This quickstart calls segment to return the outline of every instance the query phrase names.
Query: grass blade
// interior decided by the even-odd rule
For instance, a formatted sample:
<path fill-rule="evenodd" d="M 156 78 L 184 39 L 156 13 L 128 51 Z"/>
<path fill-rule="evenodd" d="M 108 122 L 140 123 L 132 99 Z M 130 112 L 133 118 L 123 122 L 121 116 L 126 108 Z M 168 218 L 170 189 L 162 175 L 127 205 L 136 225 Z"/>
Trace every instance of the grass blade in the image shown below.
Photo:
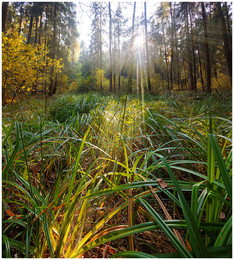
<path fill-rule="evenodd" d="M 196 255 L 196 257 L 205 257 L 207 256 L 207 252 L 197 225 L 191 211 L 188 206 L 187 202 L 177 181 L 168 163 L 163 156 L 159 155 L 158 155 L 162 160 L 169 174 L 171 179 L 173 182 L 179 196 L 179 197 L 186 222 L 188 223 L 188 227 L 189 233 L 191 237 L 191 242 L 192 248 L 194 251 Z"/>

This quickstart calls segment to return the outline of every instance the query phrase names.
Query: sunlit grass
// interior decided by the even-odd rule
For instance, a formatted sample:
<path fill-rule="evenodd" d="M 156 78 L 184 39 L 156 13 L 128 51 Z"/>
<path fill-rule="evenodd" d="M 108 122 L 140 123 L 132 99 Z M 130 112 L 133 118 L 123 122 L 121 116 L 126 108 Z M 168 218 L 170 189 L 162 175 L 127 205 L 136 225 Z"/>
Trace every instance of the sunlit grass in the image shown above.
<path fill-rule="evenodd" d="M 3 254 L 8 257 L 16 250 L 18 256 L 25 257 L 76 257 L 85 255 L 87 251 L 120 238 L 130 237 L 127 249 L 132 250 L 144 234 L 150 234 L 152 244 L 147 244 L 145 253 L 159 254 L 161 249 L 155 240 L 163 230 L 166 238 L 166 247 L 178 252 L 180 257 L 206 257 L 213 253 L 211 247 L 218 247 L 221 255 L 224 246 L 230 251 L 231 209 L 231 195 L 230 180 L 232 173 L 231 166 L 232 130 L 231 117 L 225 113 L 227 104 L 223 104 L 224 117 L 218 117 L 208 111 L 209 105 L 204 106 L 197 102 L 180 103 L 183 96 L 177 98 L 147 96 L 144 111 L 139 101 L 131 97 L 103 97 L 96 95 L 72 95 L 56 100 L 49 109 L 50 113 L 46 114 L 41 110 L 37 117 L 26 117 L 23 125 L 17 122 L 10 125 L 7 121 L 3 122 L 3 235 Z M 225 231 L 225 240 L 221 241 L 219 237 L 222 227 Z M 178 228 L 185 230 L 179 239 L 176 232 Z M 159 179 L 166 183 L 167 187 L 162 188 Z M 131 252 L 133 257 L 140 253 Z M 219 103 L 215 106 L 219 108 L 223 105 Z M 220 214 L 226 217 L 220 219 Z M 198 241 L 199 246 L 192 241 Z"/>

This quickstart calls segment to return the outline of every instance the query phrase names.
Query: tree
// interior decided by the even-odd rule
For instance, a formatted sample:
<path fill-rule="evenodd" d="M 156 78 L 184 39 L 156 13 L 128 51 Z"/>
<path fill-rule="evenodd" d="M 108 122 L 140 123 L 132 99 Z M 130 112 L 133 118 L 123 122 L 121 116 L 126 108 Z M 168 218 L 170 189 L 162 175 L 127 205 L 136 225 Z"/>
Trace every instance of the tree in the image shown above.
<path fill-rule="evenodd" d="M 103 71 L 103 46 L 104 42 L 103 33 L 103 26 L 105 23 L 105 17 L 104 8 L 101 2 L 93 2 L 91 6 L 91 13 L 93 14 L 93 18 L 91 28 L 91 39 L 89 49 L 90 47 L 90 56 L 93 59 L 92 66 L 91 70 L 94 72 L 96 68 L 98 68 Z M 102 91 L 103 88 L 102 81 L 101 81 L 99 86 Z"/>
<path fill-rule="evenodd" d="M 206 63 L 206 74 L 207 88 L 207 92 L 210 93 L 211 93 L 211 72 L 210 55 L 208 40 L 207 25 L 207 19 L 206 14 L 205 7 L 203 2 L 201 2 L 202 11 L 203 23 L 204 36 L 205 44 Z"/>
<path fill-rule="evenodd" d="M 109 48 L 110 64 L 110 72 L 109 76 L 110 75 L 109 89 L 110 93 L 112 91 L 112 87 L 113 83 L 112 84 L 113 76 L 113 71 L 112 56 L 112 22 L 111 9 L 111 5 L 109 1 Z"/>
<path fill-rule="evenodd" d="M 6 99 L 7 97 L 6 93 L 17 92 L 22 90 L 29 91 L 31 90 L 34 84 L 45 81 L 49 83 L 50 72 L 50 68 L 53 67 L 56 73 L 60 72 L 62 66 L 61 61 L 49 58 L 47 49 L 44 45 L 38 46 L 34 46 L 30 44 L 25 43 L 25 38 L 21 35 L 19 36 L 17 30 L 9 37 L 3 35 L 2 42 L 3 45 L 2 50 L 2 87 L 4 95 L 3 96 L 3 103 L 6 103 Z"/>
<path fill-rule="evenodd" d="M 9 2 L 2 2 L 2 32 L 5 33 L 7 25 L 8 13 Z"/>
<path fill-rule="evenodd" d="M 230 80 L 231 82 L 232 80 L 232 54 L 230 48 L 229 39 L 226 26 L 225 24 L 225 20 L 222 8 L 220 2 L 217 2 L 216 5 L 218 9 L 218 14 L 221 25 L 221 27 L 223 42 L 224 43 L 223 45 L 224 53 L 226 58 L 227 64 Z"/>
<path fill-rule="evenodd" d="M 136 6 L 136 2 L 134 2 L 133 9 L 132 23 L 131 32 L 132 32 L 131 34 L 130 51 L 130 64 L 129 71 L 128 86 L 128 90 L 127 90 L 130 94 L 132 91 L 132 85 L 133 69 L 133 61 L 134 57 L 133 52 L 134 39 L 135 29 L 135 20 Z"/>
<path fill-rule="evenodd" d="M 145 37 L 146 51 L 147 67 L 147 79 L 148 87 L 148 91 L 151 92 L 151 88 L 150 75 L 150 70 L 149 55 L 148 37 L 147 28 L 147 21 L 146 6 L 146 2 L 144 2 L 144 6 L 145 22 Z"/>

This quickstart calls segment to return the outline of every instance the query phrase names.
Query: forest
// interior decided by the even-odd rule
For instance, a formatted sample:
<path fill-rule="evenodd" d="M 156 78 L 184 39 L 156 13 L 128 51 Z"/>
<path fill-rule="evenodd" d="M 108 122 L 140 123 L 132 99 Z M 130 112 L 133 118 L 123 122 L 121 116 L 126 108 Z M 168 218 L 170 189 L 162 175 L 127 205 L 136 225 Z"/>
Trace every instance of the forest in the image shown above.
<path fill-rule="evenodd" d="M 2 258 L 232 258 L 232 2 L 159 2 L 155 1 L 139 2 L 96 1 L 66 2 L 2 2 L 2 213 Z"/>

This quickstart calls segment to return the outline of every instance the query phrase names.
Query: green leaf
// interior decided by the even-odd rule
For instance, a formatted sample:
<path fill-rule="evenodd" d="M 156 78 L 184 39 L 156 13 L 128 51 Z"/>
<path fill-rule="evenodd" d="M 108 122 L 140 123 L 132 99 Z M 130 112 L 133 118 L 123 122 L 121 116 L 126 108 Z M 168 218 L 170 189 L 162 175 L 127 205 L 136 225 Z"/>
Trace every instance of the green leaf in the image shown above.
<path fill-rule="evenodd" d="M 189 258 L 193 256 L 187 250 L 181 243 L 170 228 L 168 226 L 165 222 L 165 220 L 161 218 L 161 217 L 151 206 L 148 202 L 141 198 L 139 198 L 140 201 L 145 207 L 150 214 L 155 220 L 163 231 L 164 231 L 165 235 L 169 238 L 176 248 L 180 253 L 181 257 L 187 257 Z"/>
<path fill-rule="evenodd" d="M 229 245 L 232 243 L 232 215 L 225 224 L 221 231 L 220 232 L 215 242 L 214 247 L 219 247 Z"/>
<path fill-rule="evenodd" d="M 122 251 L 124 252 L 120 252 L 112 256 L 112 258 L 119 258 L 117 257 L 124 258 L 155 258 L 155 256 L 141 252 L 133 251 Z"/>
<path fill-rule="evenodd" d="M 189 207 L 180 187 L 168 163 L 162 155 L 158 155 L 162 160 L 169 174 L 171 179 L 173 182 L 177 192 L 178 193 L 182 208 L 186 222 L 188 226 L 189 233 L 191 237 L 191 245 L 193 250 L 194 250 L 196 257 L 206 257 L 207 255 L 207 251 L 202 239 L 202 238 L 195 220 Z"/>
<path fill-rule="evenodd" d="M 215 157 L 217 161 L 218 167 L 219 165 L 220 172 L 224 182 L 226 188 L 229 196 L 231 201 L 232 199 L 232 182 L 230 177 L 225 163 L 219 147 L 217 138 L 215 135 L 209 134 L 208 137 L 212 147 Z"/>
<path fill-rule="evenodd" d="M 7 180 L 8 176 L 8 171 L 12 164 L 14 160 L 14 159 L 19 147 L 19 123 L 17 122 L 15 122 L 16 137 L 15 146 L 14 150 L 6 166 L 2 172 L 2 176 L 4 179 L 4 176 Z"/>
<path fill-rule="evenodd" d="M 2 242 L 4 246 L 5 244 L 5 251 L 6 249 L 5 253 L 5 257 L 7 258 L 11 258 L 10 249 L 10 244 L 7 236 L 6 235 L 2 235 Z M 4 258 L 4 255 L 3 256 Z"/>

